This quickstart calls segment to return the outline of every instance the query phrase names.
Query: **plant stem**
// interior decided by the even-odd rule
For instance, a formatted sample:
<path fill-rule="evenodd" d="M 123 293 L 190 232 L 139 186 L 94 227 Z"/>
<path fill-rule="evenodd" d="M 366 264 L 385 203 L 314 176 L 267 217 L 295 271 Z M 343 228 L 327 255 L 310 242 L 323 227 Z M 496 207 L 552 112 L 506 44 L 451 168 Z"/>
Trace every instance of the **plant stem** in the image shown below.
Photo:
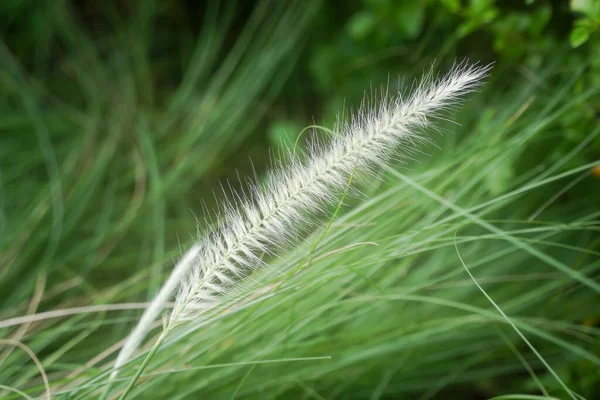
<path fill-rule="evenodd" d="M 114 380 L 110 379 L 102 394 L 99 399 L 100 400 L 107 400 L 108 396 L 110 393 L 114 384 Z"/>
<path fill-rule="evenodd" d="M 164 341 L 167 335 L 168 329 L 165 329 L 161 335 L 153 346 L 150 351 L 147 355 L 142 364 L 133 377 L 130 381 L 128 385 L 123 393 L 119 398 L 119 400 L 125 400 L 128 394 L 133 388 L 135 384 L 151 360 L 158 350 L 161 345 Z"/>
<path fill-rule="evenodd" d="M 156 318 L 161 312 L 177 287 L 188 272 L 193 266 L 200 249 L 198 245 L 194 245 L 185 253 L 176 265 L 165 283 L 151 303 L 144 312 L 139 322 L 127 338 L 123 345 L 116 360 L 109 380 L 109 384 L 117 377 L 119 370 L 130 358 L 137 349 L 151 327 Z"/>

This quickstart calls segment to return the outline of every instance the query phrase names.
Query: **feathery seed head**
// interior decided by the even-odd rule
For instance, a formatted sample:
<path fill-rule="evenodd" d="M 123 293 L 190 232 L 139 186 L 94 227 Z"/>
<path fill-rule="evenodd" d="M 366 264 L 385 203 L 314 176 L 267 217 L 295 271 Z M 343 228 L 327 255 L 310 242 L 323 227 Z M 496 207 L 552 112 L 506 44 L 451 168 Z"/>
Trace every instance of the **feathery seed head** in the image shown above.
<path fill-rule="evenodd" d="M 408 96 L 384 94 L 377 107 L 370 107 L 365 100 L 355 116 L 346 122 L 339 122 L 335 130 L 337 134 L 327 146 L 313 140 L 305 160 L 292 156 L 287 168 L 279 167 L 269 172 L 266 189 L 262 189 L 257 185 L 251 188 L 251 198 L 225 206 L 216 229 L 203 237 L 197 245 L 199 251 L 187 276 L 183 280 L 168 322 L 170 328 L 197 318 L 202 314 L 215 308 L 220 302 L 221 296 L 227 295 L 251 271 L 262 266 L 261 253 L 270 254 L 294 240 L 294 232 L 310 221 L 308 214 L 317 212 L 335 199 L 336 194 L 346 186 L 353 171 L 369 171 L 399 153 L 410 151 L 416 142 L 426 140 L 420 133 L 440 112 L 456 104 L 461 96 L 477 88 L 491 67 L 463 63 L 457 65 L 444 77 L 436 80 L 430 72 Z"/>

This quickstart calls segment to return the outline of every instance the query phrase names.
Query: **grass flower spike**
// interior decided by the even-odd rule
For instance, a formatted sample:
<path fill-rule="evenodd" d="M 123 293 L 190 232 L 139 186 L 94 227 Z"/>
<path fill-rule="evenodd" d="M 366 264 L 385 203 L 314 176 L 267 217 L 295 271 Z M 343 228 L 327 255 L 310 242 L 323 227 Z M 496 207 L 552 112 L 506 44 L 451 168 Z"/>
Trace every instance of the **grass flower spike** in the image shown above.
<path fill-rule="evenodd" d="M 459 96 L 478 86 L 487 71 L 486 67 L 470 66 L 462 64 L 454 68 L 442 79 L 434 81 L 429 74 L 408 98 L 385 96 L 375 110 L 371 110 L 363 104 L 356 116 L 348 123 L 336 129 L 337 134 L 328 147 L 323 147 L 315 141 L 305 162 L 294 160 L 288 168 L 279 167 L 270 172 L 266 191 L 255 186 L 251 199 L 243 200 L 241 205 L 230 205 L 226 207 L 220 226 L 201 241 L 197 263 L 183 281 L 170 317 L 170 326 L 195 319 L 219 303 L 219 296 L 226 294 L 235 281 L 262 264 L 260 254 L 271 252 L 280 245 L 291 240 L 297 224 L 307 220 L 307 214 L 318 211 L 334 200 L 339 191 L 346 186 L 353 171 L 368 171 L 423 139 L 421 132 L 440 111 L 454 104 Z"/>
<path fill-rule="evenodd" d="M 195 245 L 193 261 L 187 260 L 184 266 L 176 266 L 177 276 L 182 276 L 174 307 L 166 323 L 163 334 L 153 349 L 157 348 L 171 330 L 184 323 L 197 319 L 220 304 L 222 300 L 248 273 L 262 265 L 261 257 L 263 253 L 272 253 L 295 239 L 298 223 L 302 224 L 335 200 L 340 191 L 346 187 L 353 172 L 370 172 L 378 165 L 406 153 L 418 142 L 424 140 L 423 131 L 440 112 L 457 104 L 461 96 L 477 88 L 490 67 L 464 64 L 455 65 L 449 73 L 438 79 L 430 74 L 424 77 L 419 85 L 406 96 L 385 94 L 375 107 L 371 108 L 366 101 L 352 119 L 339 123 L 335 130 L 336 135 L 327 146 L 314 140 L 306 157 L 293 157 L 286 169 L 281 165 L 270 171 L 265 189 L 255 185 L 249 198 L 224 207 L 218 227 L 207 234 Z M 166 299 L 163 290 L 162 303 Z M 186 274 L 180 273 L 184 267 Z M 154 306 L 153 310 L 163 308 Z M 145 367 L 146 361 L 138 373 Z"/>

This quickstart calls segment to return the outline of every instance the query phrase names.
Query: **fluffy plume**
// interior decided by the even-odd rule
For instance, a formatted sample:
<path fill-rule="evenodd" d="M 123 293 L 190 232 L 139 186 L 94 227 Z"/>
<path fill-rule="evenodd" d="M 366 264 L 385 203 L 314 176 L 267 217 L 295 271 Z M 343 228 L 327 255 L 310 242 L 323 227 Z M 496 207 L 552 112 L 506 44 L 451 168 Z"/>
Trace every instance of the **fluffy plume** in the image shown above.
<path fill-rule="evenodd" d="M 165 329 L 155 347 L 159 345 L 169 331 L 182 323 L 193 320 L 219 305 L 223 297 L 234 292 L 236 284 L 253 270 L 262 266 L 261 253 L 271 254 L 294 239 L 294 232 L 311 220 L 310 215 L 319 211 L 335 199 L 337 193 L 347 185 L 354 171 L 369 172 L 377 165 L 394 157 L 401 157 L 415 149 L 415 142 L 425 140 L 421 133 L 440 112 L 458 104 L 461 96 L 477 88 L 491 67 L 463 63 L 455 66 L 445 77 L 436 80 L 431 73 L 424 76 L 419 85 L 406 96 L 383 94 L 376 105 L 372 106 L 365 101 L 353 118 L 346 121 L 342 118 L 335 130 L 336 135 L 326 147 L 313 140 L 308 156 L 302 158 L 292 157 L 286 169 L 280 161 L 269 174 L 265 190 L 256 185 L 252 188 L 250 197 L 224 207 L 217 228 L 209 232 L 185 254 L 175 267 L 171 275 L 126 341 L 115 363 L 110 381 L 115 380 L 119 368 L 125 364 L 139 345 L 176 287 L 180 287 L 173 310 L 166 321 Z"/>
<path fill-rule="evenodd" d="M 298 225 L 302 225 L 310 214 L 320 210 L 334 199 L 337 193 L 346 186 L 353 171 L 369 171 L 375 166 L 398 154 L 414 148 L 415 142 L 422 140 L 421 133 L 441 111 L 457 103 L 459 97 L 477 87 L 490 68 L 474 65 L 461 64 L 454 67 L 446 76 L 436 80 L 430 74 L 423 78 L 421 84 L 406 97 L 384 95 L 377 107 L 371 109 L 365 103 L 349 122 L 337 124 L 336 135 L 326 148 L 314 141 L 307 157 L 300 160 L 293 158 L 287 168 L 279 167 L 270 172 L 266 189 L 253 188 L 251 197 L 225 209 L 218 227 L 206 235 L 197 245 L 199 253 L 187 277 L 183 279 L 168 323 L 170 327 L 195 319 L 220 303 L 221 297 L 229 292 L 250 271 L 261 266 L 260 254 L 272 252 L 292 239 Z"/>

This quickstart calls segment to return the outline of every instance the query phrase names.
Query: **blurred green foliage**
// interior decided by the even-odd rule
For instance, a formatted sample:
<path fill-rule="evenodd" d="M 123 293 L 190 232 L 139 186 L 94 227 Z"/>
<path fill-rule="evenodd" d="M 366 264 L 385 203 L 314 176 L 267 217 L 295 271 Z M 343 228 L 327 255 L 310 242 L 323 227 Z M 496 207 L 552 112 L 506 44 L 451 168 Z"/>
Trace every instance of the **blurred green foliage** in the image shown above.
<path fill-rule="evenodd" d="M 579 15 L 571 32 L 570 39 L 573 47 L 577 47 L 586 42 L 595 31 L 597 31 L 600 24 L 600 3 L 596 0 L 571 0 L 571 10 Z"/>
<path fill-rule="evenodd" d="M 506 1 L 484 0 L 428 0 L 422 1 L 400 0 L 329 1 L 319 15 L 321 23 L 315 36 L 319 38 L 309 51 L 309 70 L 316 89 L 323 96 L 339 93 L 352 93 L 352 88 L 360 89 L 366 75 L 373 80 L 411 65 L 431 63 L 434 59 L 446 61 L 460 54 L 468 54 L 473 60 L 495 61 L 498 68 L 517 63 L 532 69 L 540 68 L 550 55 L 566 52 L 566 44 L 570 40 L 572 47 L 584 47 L 576 52 L 570 52 L 564 63 L 577 63 L 581 57 L 600 60 L 600 40 L 595 33 L 600 16 L 600 2 L 593 0 L 554 1 L 546 0 L 514 0 Z M 598 83 L 600 78 L 599 60 L 582 79 Z"/>

